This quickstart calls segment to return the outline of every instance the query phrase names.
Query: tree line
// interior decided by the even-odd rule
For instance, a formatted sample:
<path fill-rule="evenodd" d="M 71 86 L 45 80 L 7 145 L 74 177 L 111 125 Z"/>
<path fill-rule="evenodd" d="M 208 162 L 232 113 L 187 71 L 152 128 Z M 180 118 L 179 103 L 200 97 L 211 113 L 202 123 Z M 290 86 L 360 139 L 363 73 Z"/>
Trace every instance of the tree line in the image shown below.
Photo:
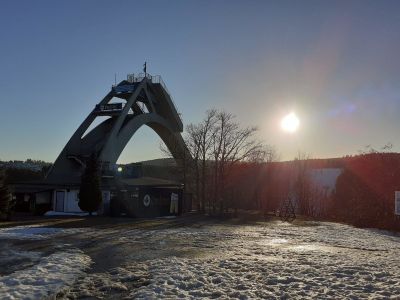
<path fill-rule="evenodd" d="M 299 153 L 293 161 L 285 162 L 278 162 L 278 156 L 275 148 L 258 139 L 256 126 L 242 127 L 233 114 L 213 109 L 206 112 L 204 119 L 198 123 L 188 125 L 183 138 L 192 157 L 184 159 L 181 165 L 187 191 L 191 193 L 199 211 L 221 215 L 232 209 L 253 209 L 272 213 L 280 209 L 284 200 L 291 196 L 295 199 L 295 207 L 298 214 L 314 219 L 346 222 L 353 225 L 400 230 L 400 219 L 394 213 L 394 191 L 400 190 L 400 154 L 390 152 L 392 145 L 389 143 L 379 150 L 373 149 L 370 145 L 358 155 L 329 159 L 312 159 L 306 153 Z M 326 189 L 315 184 L 310 177 L 310 171 L 314 169 L 331 169 L 331 167 L 342 170 L 332 191 L 328 194 Z M 165 154 L 170 152 L 163 147 Z"/>
<path fill-rule="evenodd" d="M 400 230 L 400 216 L 394 215 L 395 207 L 395 191 L 400 191 L 400 154 L 396 153 L 373 152 L 346 159 L 344 172 L 339 177 L 336 184 L 336 192 L 333 198 L 331 212 L 333 219 L 348 223 L 362 227 L 372 227 L 393 230 Z"/>

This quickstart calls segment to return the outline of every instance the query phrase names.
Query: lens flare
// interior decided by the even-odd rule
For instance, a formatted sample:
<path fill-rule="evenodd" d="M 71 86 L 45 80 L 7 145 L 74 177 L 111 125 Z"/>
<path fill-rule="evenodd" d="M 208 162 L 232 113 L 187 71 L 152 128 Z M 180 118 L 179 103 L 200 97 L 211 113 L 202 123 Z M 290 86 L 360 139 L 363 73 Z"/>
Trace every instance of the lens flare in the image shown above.
<path fill-rule="evenodd" d="M 297 131 L 299 127 L 300 123 L 299 119 L 296 115 L 296 114 L 292 112 L 284 117 L 281 121 L 281 126 L 282 130 L 289 133 L 293 133 Z"/>

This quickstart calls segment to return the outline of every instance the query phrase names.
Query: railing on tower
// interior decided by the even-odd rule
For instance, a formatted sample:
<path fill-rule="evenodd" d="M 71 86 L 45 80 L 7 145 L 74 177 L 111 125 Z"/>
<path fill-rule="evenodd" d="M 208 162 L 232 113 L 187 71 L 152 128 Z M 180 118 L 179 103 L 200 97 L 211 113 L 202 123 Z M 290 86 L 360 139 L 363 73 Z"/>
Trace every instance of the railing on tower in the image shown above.
<path fill-rule="evenodd" d="M 179 118 L 182 123 L 181 112 L 180 114 L 171 94 L 167 88 L 163 80 L 162 79 L 161 75 L 155 75 L 153 76 L 147 73 L 140 73 L 138 74 L 128 74 L 127 77 L 127 81 L 131 83 L 136 83 L 140 82 L 145 78 L 149 79 L 152 83 L 156 84 L 160 84 L 167 93 L 169 96 L 177 112 Z"/>

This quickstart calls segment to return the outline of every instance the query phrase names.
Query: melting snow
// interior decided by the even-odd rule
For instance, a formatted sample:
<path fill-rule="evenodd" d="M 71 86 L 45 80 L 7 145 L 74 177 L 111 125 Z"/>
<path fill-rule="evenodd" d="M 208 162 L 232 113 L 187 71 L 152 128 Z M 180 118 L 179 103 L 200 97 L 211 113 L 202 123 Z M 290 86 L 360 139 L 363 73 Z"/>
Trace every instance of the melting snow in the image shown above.
<path fill-rule="evenodd" d="M 90 274 L 70 291 L 70 297 L 92 296 L 101 298 L 111 294 L 118 298 L 133 299 L 173 299 L 224 298 L 245 299 L 266 298 L 315 299 L 372 298 L 376 299 L 397 298 L 400 294 L 400 238 L 339 224 L 329 223 L 311 223 L 307 226 L 284 225 L 279 222 L 256 226 L 231 226 L 225 225 L 155 230 L 135 230 L 118 233 L 125 242 L 133 247 L 142 245 L 142 251 L 126 253 L 126 259 L 123 265 L 108 272 Z"/>
<path fill-rule="evenodd" d="M 0 299 L 38 299 L 54 297 L 61 291 L 72 284 L 78 276 L 83 275 L 83 270 L 89 267 L 91 261 L 89 257 L 78 250 L 75 249 L 67 252 L 58 252 L 47 257 L 42 258 L 39 263 L 28 269 L 15 272 L 7 276 L 0 277 Z"/>
<path fill-rule="evenodd" d="M 0 267 L 5 269 L 0 269 L 0 274 L 8 274 L 0 277 L 0 299 L 32 299 L 55 298 L 58 293 L 74 283 L 75 279 L 83 274 L 83 270 L 87 269 L 91 263 L 91 258 L 78 249 L 71 248 L 66 251 L 60 251 L 47 256 L 43 257 L 43 253 L 36 251 L 29 251 L 18 249 L 19 248 L 11 243 L 11 240 L 25 240 L 32 241 L 48 239 L 66 233 L 77 233 L 83 230 L 71 229 L 65 230 L 60 228 L 56 228 L 35 226 L 19 226 L 10 228 L 0 229 L 0 237 L 1 241 L 0 254 Z M 56 245 L 60 244 L 55 241 Z"/>
<path fill-rule="evenodd" d="M 78 234 L 84 232 L 90 232 L 92 229 L 80 228 L 68 228 L 70 229 L 47 227 L 42 227 L 39 225 L 34 225 L 30 226 L 19 226 L 7 228 L 0 229 L 0 239 L 9 239 L 32 240 L 40 240 L 47 239 L 64 234 Z"/>
<path fill-rule="evenodd" d="M 62 229 L 35 227 L 20 227 L 0 230 L 0 238 L 41 238 L 58 237 L 53 242 L 59 244 L 65 243 L 63 234 L 75 233 L 72 243 L 90 242 L 101 246 L 97 251 L 104 250 L 104 256 L 100 256 L 97 262 L 119 258 L 117 266 L 96 273 L 84 274 L 83 270 L 90 265 L 90 258 L 77 249 L 62 250 L 39 260 L 35 265 L 0 278 L 0 298 L 8 299 L 53 297 L 60 291 L 64 291 L 63 298 L 74 298 L 157 299 L 161 298 L 170 299 L 226 298 L 241 299 L 265 298 L 270 299 L 333 299 L 354 298 L 395 299 L 400 297 L 400 237 L 377 231 L 354 228 L 343 224 L 312 222 L 300 226 L 279 222 L 271 222 L 266 224 L 243 226 L 213 224 L 196 227 L 179 227 L 160 229 L 113 228 L 91 229 Z"/>
<path fill-rule="evenodd" d="M 11 239 L 9 238 L 22 239 L 42 239 L 46 238 L 51 235 L 54 235 L 58 233 L 63 231 L 63 229 L 59 228 L 42 227 L 34 226 L 18 226 L 16 227 L 7 228 L 3 229 L 0 229 L 0 238 L 6 238 Z"/>

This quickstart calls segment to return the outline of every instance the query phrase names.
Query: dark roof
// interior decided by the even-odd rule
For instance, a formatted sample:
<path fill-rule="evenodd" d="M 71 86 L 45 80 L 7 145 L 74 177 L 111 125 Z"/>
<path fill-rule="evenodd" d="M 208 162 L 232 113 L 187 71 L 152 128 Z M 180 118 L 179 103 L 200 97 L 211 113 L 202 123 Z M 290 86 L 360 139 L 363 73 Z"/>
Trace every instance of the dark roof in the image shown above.
<path fill-rule="evenodd" d="M 153 187 L 162 186 L 182 186 L 183 184 L 179 182 L 175 181 L 157 178 L 151 177 L 141 177 L 137 178 L 121 179 L 121 182 L 127 185 L 132 186 L 155 186 Z"/>
<path fill-rule="evenodd" d="M 79 187 L 79 184 L 58 184 L 42 182 L 28 182 L 24 183 L 20 183 L 10 184 L 9 186 L 11 191 L 15 193 L 36 193 L 44 191 L 47 191 L 55 189 L 59 189 L 75 187 Z"/>
<path fill-rule="evenodd" d="M 181 187 L 184 185 L 182 183 L 175 181 L 151 177 L 141 177 L 137 178 L 119 179 L 113 178 L 107 179 L 103 179 L 101 183 L 101 187 L 107 189 L 109 188 L 112 189 L 121 185 L 132 186 L 165 187 Z M 56 189 L 78 188 L 79 190 L 80 183 L 53 182 L 39 181 L 33 182 L 27 182 L 14 184 L 10 184 L 10 190 L 17 193 L 34 193 Z"/>

